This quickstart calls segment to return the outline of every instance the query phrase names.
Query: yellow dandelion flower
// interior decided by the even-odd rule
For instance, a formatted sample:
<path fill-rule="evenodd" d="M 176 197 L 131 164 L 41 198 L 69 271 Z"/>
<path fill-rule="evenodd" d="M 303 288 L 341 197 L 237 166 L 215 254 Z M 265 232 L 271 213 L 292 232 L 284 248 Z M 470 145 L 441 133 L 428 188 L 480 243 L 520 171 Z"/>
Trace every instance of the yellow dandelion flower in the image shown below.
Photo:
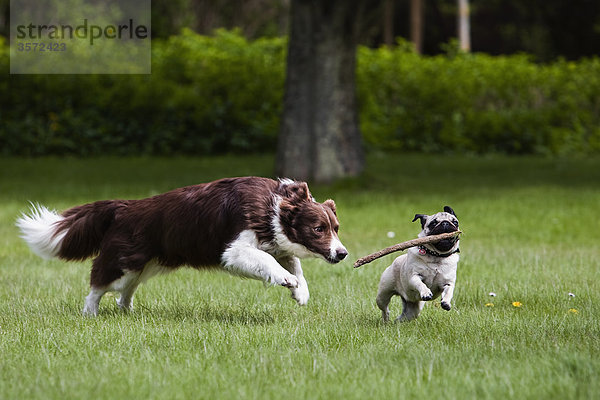
<path fill-rule="evenodd" d="M 485 307 L 494 307 L 494 304 L 492 303 L 487 303 L 486 302 Z"/>
<path fill-rule="evenodd" d="M 518 308 L 522 306 L 522 303 L 518 301 L 514 301 L 516 302 L 512 302 L 512 304 L 513 306 Z"/>
<path fill-rule="evenodd" d="M 567 311 L 571 314 L 578 314 L 578 310 L 573 308 L 572 308 Z"/>

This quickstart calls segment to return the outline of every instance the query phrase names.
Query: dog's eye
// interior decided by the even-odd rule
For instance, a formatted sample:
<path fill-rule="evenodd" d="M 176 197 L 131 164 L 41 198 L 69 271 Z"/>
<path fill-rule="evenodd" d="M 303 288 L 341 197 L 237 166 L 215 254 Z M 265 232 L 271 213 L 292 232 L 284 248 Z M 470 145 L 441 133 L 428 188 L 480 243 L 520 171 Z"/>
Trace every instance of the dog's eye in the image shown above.
<path fill-rule="evenodd" d="M 316 227 L 315 226 L 314 231 L 318 233 L 323 233 L 324 231 L 324 227 L 320 226 Z"/>

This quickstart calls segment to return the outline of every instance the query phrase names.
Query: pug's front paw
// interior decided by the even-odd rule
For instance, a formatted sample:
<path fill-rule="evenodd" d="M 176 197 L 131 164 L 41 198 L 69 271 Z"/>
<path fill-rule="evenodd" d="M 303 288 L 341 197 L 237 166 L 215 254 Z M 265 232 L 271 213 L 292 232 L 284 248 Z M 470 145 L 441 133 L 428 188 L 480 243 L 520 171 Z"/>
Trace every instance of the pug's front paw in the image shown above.
<path fill-rule="evenodd" d="M 422 293 L 421 296 L 421 300 L 424 301 L 428 301 L 432 299 L 433 299 L 433 293 L 428 288 L 427 292 Z"/>

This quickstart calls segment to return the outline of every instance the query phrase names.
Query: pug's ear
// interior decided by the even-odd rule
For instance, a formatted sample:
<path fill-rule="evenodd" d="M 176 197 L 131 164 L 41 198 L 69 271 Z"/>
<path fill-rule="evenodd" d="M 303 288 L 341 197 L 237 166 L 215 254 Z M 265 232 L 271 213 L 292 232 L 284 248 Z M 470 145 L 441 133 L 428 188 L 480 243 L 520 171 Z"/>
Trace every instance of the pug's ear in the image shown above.
<path fill-rule="evenodd" d="M 456 215 L 453 209 L 449 206 L 445 206 L 444 208 L 444 212 L 446 212 L 452 215 L 456 216 Z"/>
<path fill-rule="evenodd" d="M 425 223 L 428 216 L 429 215 L 421 214 L 415 214 L 415 218 L 411 221 L 414 222 L 419 218 L 421 223 L 422 229 L 424 229 Z"/>

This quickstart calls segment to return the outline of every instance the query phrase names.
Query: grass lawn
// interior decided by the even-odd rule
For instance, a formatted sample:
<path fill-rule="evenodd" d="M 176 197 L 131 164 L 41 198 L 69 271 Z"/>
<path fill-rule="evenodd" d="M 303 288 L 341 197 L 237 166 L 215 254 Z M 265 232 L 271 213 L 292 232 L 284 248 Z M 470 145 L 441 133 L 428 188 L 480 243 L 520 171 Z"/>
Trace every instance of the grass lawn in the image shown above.
<path fill-rule="evenodd" d="M 60 210 L 85 202 L 110 198 L 141 198 L 176 187 L 234 175 L 271 175 L 273 159 L 267 156 L 196 159 L 0 159 L 0 399 L 155 399 L 214 398 L 357 399 L 444 398 L 590 399 L 600 397 L 600 271 L 599 267 L 600 159 L 481 158 L 371 155 L 365 176 L 326 186 L 310 186 L 318 201 L 335 198 L 341 223 L 340 236 L 350 252 L 349 260 L 334 266 L 315 259 L 303 262 L 312 297 L 306 307 L 297 307 L 288 290 L 215 272 L 184 269 L 151 280 L 137 291 L 132 314 L 119 313 L 112 296 L 104 296 L 98 318 L 83 318 L 80 313 L 88 287 L 89 264 L 42 260 L 33 255 L 19 238 L 13 222 L 30 200 Z M 393 254 L 355 270 L 351 266 L 356 258 L 417 235 L 420 224 L 410 222 L 415 213 L 437 213 L 445 204 L 452 206 L 462 222 L 461 259 L 452 310 L 448 313 L 439 307 L 439 299 L 427 305 L 416 322 L 384 325 L 374 301 L 380 274 L 394 258 Z M 390 304 L 393 319 L 401 312 L 397 297 Z"/>

